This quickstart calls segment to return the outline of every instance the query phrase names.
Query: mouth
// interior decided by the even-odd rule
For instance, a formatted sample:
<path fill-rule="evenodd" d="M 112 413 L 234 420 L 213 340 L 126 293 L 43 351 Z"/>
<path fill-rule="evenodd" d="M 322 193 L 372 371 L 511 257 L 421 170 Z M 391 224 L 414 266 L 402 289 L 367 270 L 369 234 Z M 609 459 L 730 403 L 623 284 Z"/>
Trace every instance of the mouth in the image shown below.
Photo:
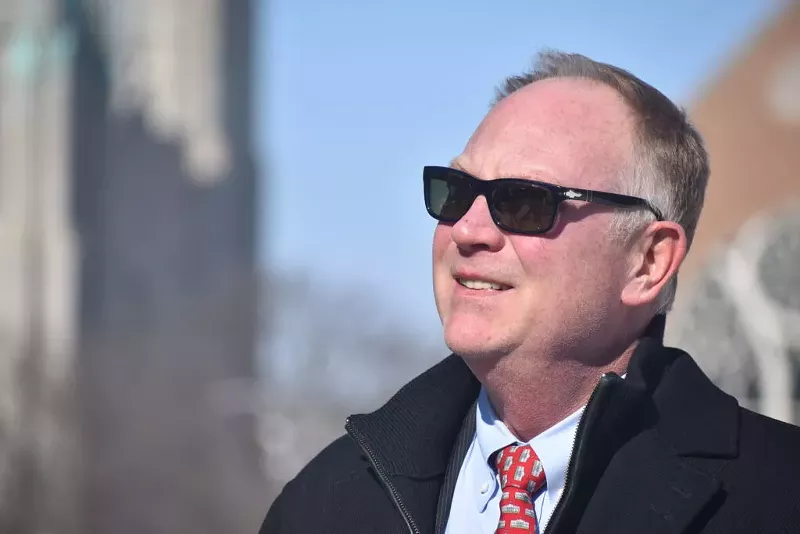
<path fill-rule="evenodd" d="M 486 291 L 504 291 L 510 289 L 511 286 L 499 283 L 483 280 L 471 278 L 455 277 L 456 281 L 462 286 L 471 290 Z"/>

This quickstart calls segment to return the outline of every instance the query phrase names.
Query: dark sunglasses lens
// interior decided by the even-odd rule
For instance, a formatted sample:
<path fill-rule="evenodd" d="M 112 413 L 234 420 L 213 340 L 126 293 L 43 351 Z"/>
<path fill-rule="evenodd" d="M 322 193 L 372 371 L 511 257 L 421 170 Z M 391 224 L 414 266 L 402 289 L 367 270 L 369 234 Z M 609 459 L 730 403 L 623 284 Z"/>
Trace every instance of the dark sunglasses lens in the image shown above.
<path fill-rule="evenodd" d="M 510 230 L 531 233 L 543 232 L 551 227 L 555 213 L 555 204 L 552 193 L 546 189 L 535 185 L 519 184 L 505 184 L 496 188 L 492 197 L 492 208 L 500 224 Z"/>
<path fill-rule="evenodd" d="M 429 206 L 433 216 L 440 220 L 447 222 L 454 222 L 458 220 L 470 209 L 475 197 L 468 181 L 462 177 L 454 174 L 444 174 L 440 175 L 430 175 L 427 181 Z"/>

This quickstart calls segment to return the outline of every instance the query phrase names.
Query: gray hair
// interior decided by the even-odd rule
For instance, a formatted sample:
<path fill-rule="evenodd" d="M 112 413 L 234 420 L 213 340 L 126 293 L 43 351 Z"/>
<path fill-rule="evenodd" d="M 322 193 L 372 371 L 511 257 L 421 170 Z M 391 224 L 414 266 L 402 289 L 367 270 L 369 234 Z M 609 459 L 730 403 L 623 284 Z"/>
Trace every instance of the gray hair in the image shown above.
<path fill-rule="evenodd" d="M 635 145 L 631 168 L 627 170 L 621 193 L 644 198 L 661 211 L 666 220 L 677 222 L 684 228 L 689 246 L 691 246 L 702 209 L 710 171 L 708 157 L 702 138 L 690 122 L 685 111 L 656 89 L 623 69 L 593 60 L 581 55 L 554 51 L 546 51 L 539 54 L 532 70 L 521 75 L 509 77 L 497 91 L 494 104 L 518 90 L 537 81 L 555 78 L 581 78 L 605 85 L 615 90 L 632 111 L 635 123 Z M 652 214 L 645 210 L 623 210 L 616 215 L 612 228 L 615 237 L 632 240 L 645 223 L 652 220 Z M 657 313 L 666 314 L 671 308 L 675 298 L 677 279 L 677 275 L 661 290 Z"/>

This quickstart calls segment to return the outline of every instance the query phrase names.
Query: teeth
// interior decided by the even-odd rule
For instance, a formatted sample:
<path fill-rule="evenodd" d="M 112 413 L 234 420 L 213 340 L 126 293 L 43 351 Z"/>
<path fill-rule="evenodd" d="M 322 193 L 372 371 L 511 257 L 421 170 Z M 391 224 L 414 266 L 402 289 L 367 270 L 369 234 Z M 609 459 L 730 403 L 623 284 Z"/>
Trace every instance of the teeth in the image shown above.
<path fill-rule="evenodd" d="M 472 280 L 459 278 L 458 281 L 460 284 L 470 289 L 477 290 L 502 290 L 506 288 L 499 284 L 484 281 L 476 280 Z"/>

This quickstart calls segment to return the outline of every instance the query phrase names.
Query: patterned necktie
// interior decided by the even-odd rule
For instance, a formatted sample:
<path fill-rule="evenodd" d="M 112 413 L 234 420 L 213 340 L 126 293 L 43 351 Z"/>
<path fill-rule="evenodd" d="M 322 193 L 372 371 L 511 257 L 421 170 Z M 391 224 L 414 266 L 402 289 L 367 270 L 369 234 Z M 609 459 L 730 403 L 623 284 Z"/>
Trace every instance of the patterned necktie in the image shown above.
<path fill-rule="evenodd" d="M 533 450 L 529 445 L 512 445 L 501 450 L 496 456 L 496 466 L 501 482 L 500 518 L 497 529 L 495 534 L 507 534 L 538 533 L 539 529 L 533 506 L 533 495 L 545 485 L 546 480 L 541 462 Z"/>

